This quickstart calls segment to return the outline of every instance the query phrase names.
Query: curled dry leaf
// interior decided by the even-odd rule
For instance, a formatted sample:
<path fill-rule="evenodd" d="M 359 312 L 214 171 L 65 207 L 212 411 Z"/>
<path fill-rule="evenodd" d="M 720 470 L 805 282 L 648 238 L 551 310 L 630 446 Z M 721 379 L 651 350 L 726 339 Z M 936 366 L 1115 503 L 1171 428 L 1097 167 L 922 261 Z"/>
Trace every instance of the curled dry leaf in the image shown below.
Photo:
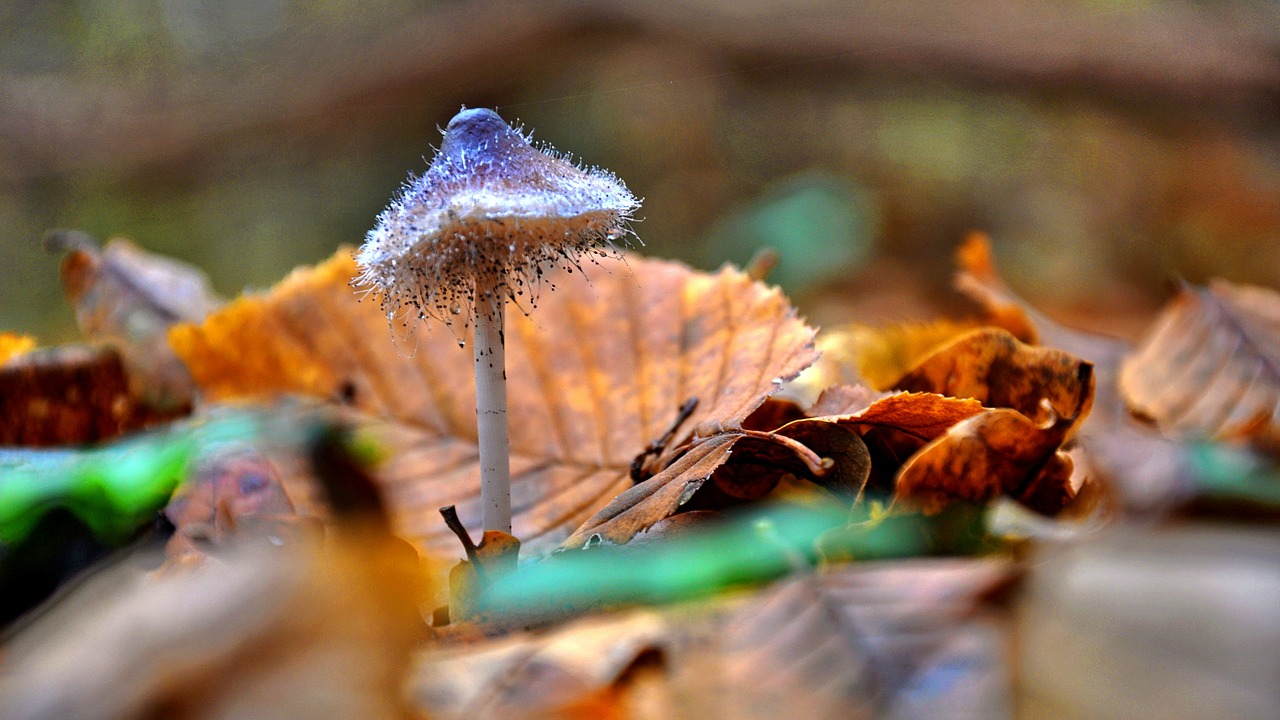
<path fill-rule="evenodd" d="M 1180 436 L 1221 439 L 1280 433 L 1280 294 L 1265 288 L 1234 285 L 1216 280 L 1205 289 L 1184 284 L 1139 348 L 1124 360 L 1120 375 L 1120 388 L 1133 410 L 1156 421 L 1162 429 Z"/>
<path fill-rule="evenodd" d="M 971 232 L 957 249 L 956 258 L 958 269 L 954 279 L 955 286 L 961 292 L 978 302 L 986 312 L 987 324 L 1007 329 L 1022 341 L 1031 344 L 1039 343 L 1047 325 L 1047 318 L 1029 306 L 1010 289 L 997 272 L 988 237 L 985 233 Z M 1058 345 L 1050 340 L 1047 344 Z"/>
<path fill-rule="evenodd" d="M 726 461 L 712 472 L 709 484 L 703 484 L 695 477 L 684 476 L 686 501 L 680 503 L 686 512 L 706 509 L 718 511 L 748 501 L 759 500 L 783 485 L 791 492 L 809 492 L 822 488 L 837 499 L 852 503 L 860 496 L 870 472 L 870 456 L 865 444 L 854 431 L 832 423 L 803 419 L 790 423 L 770 433 L 746 435 L 737 439 Z M 813 484 L 799 485 L 801 478 Z"/>
<path fill-rule="evenodd" d="M 1107 399 L 1107 382 L 1114 382 L 1114 374 L 1121 358 L 1131 350 L 1127 343 L 1110 337 L 1078 331 L 1062 326 L 1026 303 L 1009 288 L 996 271 L 988 237 L 981 233 L 972 233 L 955 253 L 958 267 L 953 284 L 961 292 L 981 305 L 992 320 L 989 324 L 1007 329 L 1025 343 L 1061 349 L 1094 364 L 1099 383 L 1098 398 L 1100 405 Z M 1026 327 L 1022 332 L 1014 329 L 1020 321 Z M 1004 321 L 995 320 L 1001 317 L 1023 319 Z"/>
<path fill-rule="evenodd" d="M 1046 515 L 1057 514 L 1074 496 L 1071 459 L 1059 449 L 1086 417 L 1093 403 L 1093 366 L 1062 351 L 1026 346 L 1001 329 L 976 330 L 936 352 L 900 381 L 900 385 L 978 399 L 988 406 L 998 406 L 957 424 L 910 458 L 898 473 L 895 496 L 931 512 L 957 501 L 984 503 L 1001 495 L 1009 496 Z"/>
<path fill-rule="evenodd" d="M 603 257 L 589 282 L 579 273 L 547 276 L 555 291 L 540 294 L 537 314 L 513 317 L 506 330 L 511 425 L 513 532 L 533 555 L 552 548 L 617 493 L 630 487 L 630 462 L 646 445 L 666 432 L 689 397 L 700 401 L 683 428 L 737 426 L 775 389 L 814 360 L 813 334 L 782 295 L 730 268 L 704 275 L 677 263 L 633 257 L 623 261 Z M 264 398 L 292 392 L 342 401 L 378 421 L 391 455 L 379 473 L 400 532 L 425 548 L 455 556 L 458 544 L 441 521 L 437 508 L 454 503 L 467 527 L 479 534 L 479 489 L 471 358 L 444 327 L 422 328 L 413 346 L 393 345 L 376 302 L 358 302 L 348 284 L 356 268 L 347 250 L 318 267 L 298 270 L 265 296 L 241 298 L 200 324 L 176 327 L 170 341 L 208 398 Z"/>
<path fill-rule="evenodd" d="M 949 397 L 930 392 L 901 392 L 893 394 L 876 394 L 858 386 L 839 386 L 826 390 L 809 412 L 828 421 L 865 428 L 885 428 L 892 429 L 922 440 L 932 440 L 960 421 L 983 412 L 982 404 L 974 399 Z"/>
<path fill-rule="evenodd" d="M 1054 415 L 1082 421 L 1092 406 L 1093 388 L 1092 365 L 1061 350 L 1025 345 L 1004 329 L 986 328 L 970 332 L 937 349 L 893 385 L 899 389 L 978 399 L 986 407 L 1012 408 L 1037 422 L 1043 422 Z"/>
<path fill-rule="evenodd" d="M 865 444 L 843 431 L 821 428 L 823 422 L 860 433 L 879 428 L 898 430 L 914 440 L 913 448 L 936 437 L 960 420 L 984 412 L 980 403 L 971 399 L 954 399 L 926 393 L 879 395 L 860 386 L 840 386 L 828 390 L 814 408 L 825 416 L 792 422 L 773 432 L 726 430 L 696 442 L 661 472 L 618 495 L 566 540 L 563 547 L 581 547 L 596 539 L 619 544 L 628 542 L 635 534 L 678 512 L 711 477 L 719 477 L 717 484 L 729 496 L 754 498 L 768 492 L 787 471 L 806 477 L 838 494 L 857 495 L 866 481 L 871 462 Z M 831 456 L 820 455 L 806 444 L 811 442 Z M 734 466 L 726 465 L 733 456 Z"/>
<path fill-rule="evenodd" d="M 124 239 L 114 239 L 101 248 L 87 234 L 75 231 L 53 231 L 45 243 L 52 250 L 68 250 L 61 266 L 61 279 L 83 337 L 91 341 L 111 343 L 120 351 L 134 394 L 150 405 L 167 410 L 191 406 L 192 388 L 190 376 L 167 344 L 167 328 L 178 322 L 199 322 L 219 305 L 203 272 L 170 258 L 147 253 Z"/>
<path fill-rule="evenodd" d="M 985 503 L 1001 495 L 1010 496 L 1042 514 L 1052 515 L 1062 510 L 1075 495 L 1071 480 L 1073 462 L 1060 448 L 1073 424 L 1073 419 L 1052 417 L 1043 425 L 1036 424 L 1017 411 L 1001 408 L 987 411 L 958 424 L 907 460 L 899 472 L 896 484 L 896 499 L 920 507 L 926 512 L 936 512 L 954 502 Z"/>
<path fill-rule="evenodd" d="M 1118 379 L 1122 360 L 1133 350 L 1127 342 L 1064 327 L 1031 307 L 1011 291 L 996 272 L 988 240 L 983 234 L 972 234 L 956 254 L 959 267 L 955 277 L 956 287 L 980 303 L 991 313 L 1020 313 L 1031 323 L 1044 344 L 1064 350 L 1091 362 L 1095 369 L 1095 403 L 1089 418 L 1081 427 L 1079 434 L 1091 459 L 1090 465 L 1107 478 L 1117 497 L 1128 509 L 1140 512 L 1154 512 L 1169 508 L 1186 497 L 1194 481 L 1190 447 L 1168 438 L 1132 420 L 1121 396 Z"/>
<path fill-rule="evenodd" d="M 777 429 L 773 435 L 796 441 L 822 458 L 822 473 L 814 473 L 798 453 L 778 450 L 789 447 L 773 443 L 762 444 L 758 449 L 752 446 L 761 443 L 754 438 L 745 438 L 728 463 L 712 475 L 717 487 L 727 494 L 745 499 L 756 499 L 770 492 L 788 474 L 808 480 L 837 496 L 853 502 L 859 497 L 868 479 L 871 459 L 866 445 L 854 430 L 839 424 L 816 419 L 803 419 L 791 422 Z"/>
<path fill-rule="evenodd" d="M 856 430 L 868 445 L 871 456 L 871 473 L 868 479 L 869 489 L 878 493 L 892 491 L 894 475 L 904 460 L 957 423 L 984 411 L 980 403 L 972 398 L 953 398 L 931 393 L 914 393 L 876 394 L 860 386 L 839 386 L 825 390 L 810 412 L 823 420 L 836 422 Z"/>

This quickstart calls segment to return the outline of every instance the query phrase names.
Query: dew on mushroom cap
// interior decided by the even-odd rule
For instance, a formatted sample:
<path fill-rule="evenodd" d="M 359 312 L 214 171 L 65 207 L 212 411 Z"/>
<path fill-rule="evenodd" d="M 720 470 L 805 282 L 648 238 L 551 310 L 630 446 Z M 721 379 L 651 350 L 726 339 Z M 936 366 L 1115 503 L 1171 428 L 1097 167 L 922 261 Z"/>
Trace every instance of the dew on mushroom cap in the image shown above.
<path fill-rule="evenodd" d="M 389 321 L 430 317 L 452 324 L 455 320 L 470 321 L 477 285 L 510 299 L 529 297 L 546 265 L 559 264 L 576 267 L 580 256 L 597 247 L 609 251 L 630 232 L 628 222 L 639 203 L 620 180 L 607 171 L 579 167 L 548 148 L 536 149 L 525 135 L 507 125 L 495 112 L 483 108 L 461 111 L 448 125 L 439 151 L 424 174 L 412 179 L 379 217 L 356 258 L 362 272 L 354 283 L 378 294 Z"/>

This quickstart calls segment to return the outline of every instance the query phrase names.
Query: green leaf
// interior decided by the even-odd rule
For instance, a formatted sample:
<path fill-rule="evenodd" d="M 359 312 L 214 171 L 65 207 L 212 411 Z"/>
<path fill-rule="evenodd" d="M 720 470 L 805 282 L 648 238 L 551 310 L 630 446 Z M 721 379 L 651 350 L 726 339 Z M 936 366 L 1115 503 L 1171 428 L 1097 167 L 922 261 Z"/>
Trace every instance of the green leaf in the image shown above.
<path fill-rule="evenodd" d="M 229 442 L 244 442 L 276 430 L 264 423 L 263 415 L 238 412 L 189 423 L 176 424 L 167 430 L 139 435 L 92 449 L 0 449 L 0 544 L 13 546 L 23 541 L 46 513 L 55 508 L 66 508 L 85 523 L 97 538 L 111 545 L 123 541 L 155 515 L 168 501 L 201 454 L 210 453 Z"/>

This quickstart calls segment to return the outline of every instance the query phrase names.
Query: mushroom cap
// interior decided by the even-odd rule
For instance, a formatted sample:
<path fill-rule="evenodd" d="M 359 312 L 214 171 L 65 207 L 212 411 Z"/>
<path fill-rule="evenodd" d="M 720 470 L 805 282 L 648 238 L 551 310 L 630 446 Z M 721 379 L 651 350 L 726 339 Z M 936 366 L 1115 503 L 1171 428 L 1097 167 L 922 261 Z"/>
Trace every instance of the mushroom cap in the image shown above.
<path fill-rule="evenodd" d="M 486 109 L 464 109 L 449 122 L 439 151 L 424 174 L 412 179 L 382 213 L 356 256 L 361 272 L 354 283 L 379 294 L 389 321 L 401 318 L 407 326 L 417 318 L 432 317 L 452 323 L 454 317 L 469 321 L 477 290 L 533 299 L 546 266 L 557 263 L 578 267 L 583 253 L 607 252 L 630 232 L 629 221 L 639 203 L 620 180 L 607 171 L 580 167 L 549 148 L 536 148 L 524 134 L 506 124 L 496 112 Z"/>

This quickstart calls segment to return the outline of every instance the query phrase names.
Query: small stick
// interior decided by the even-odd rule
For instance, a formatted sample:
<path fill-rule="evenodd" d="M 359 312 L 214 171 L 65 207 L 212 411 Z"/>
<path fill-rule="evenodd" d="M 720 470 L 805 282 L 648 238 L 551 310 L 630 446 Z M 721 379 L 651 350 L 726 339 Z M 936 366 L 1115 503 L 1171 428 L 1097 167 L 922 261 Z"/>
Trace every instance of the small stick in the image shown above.
<path fill-rule="evenodd" d="M 463 546 L 465 554 L 470 562 L 478 569 L 479 563 L 477 549 L 465 527 L 461 522 L 454 505 L 440 507 L 439 511 L 444 519 L 446 525 L 458 538 Z"/>
<path fill-rule="evenodd" d="M 639 454 L 634 458 L 630 470 L 630 477 L 634 485 L 639 484 L 653 474 L 647 473 L 645 465 L 649 458 L 661 454 L 674 439 L 676 433 L 694 412 L 699 402 L 698 397 L 691 397 L 680 407 L 677 417 L 663 436 L 652 442 Z"/>

